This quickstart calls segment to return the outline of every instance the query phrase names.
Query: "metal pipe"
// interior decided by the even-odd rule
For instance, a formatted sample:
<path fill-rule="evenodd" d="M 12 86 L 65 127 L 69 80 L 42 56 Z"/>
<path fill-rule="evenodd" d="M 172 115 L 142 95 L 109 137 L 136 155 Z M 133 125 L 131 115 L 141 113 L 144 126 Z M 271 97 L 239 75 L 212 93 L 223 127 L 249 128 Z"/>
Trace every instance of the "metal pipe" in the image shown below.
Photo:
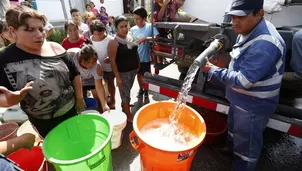
<path fill-rule="evenodd" d="M 202 64 L 204 61 L 206 57 L 211 57 L 213 55 L 224 46 L 222 44 L 218 39 L 215 39 L 210 45 L 210 46 L 201 53 L 195 60 L 196 61 L 197 61 Z"/>
<path fill-rule="evenodd" d="M 286 6 L 298 6 L 302 5 L 302 0 L 286 0 L 284 4 Z"/>
<path fill-rule="evenodd" d="M 178 37 L 177 36 L 178 30 L 180 26 L 178 25 L 176 25 L 173 31 L 173 36 L 174 34 L 173 38 L 174 36 L 173 46 L 174 50 L 173 48 L 173 59 L 175 59 L 177 55 L 176 53 L 177 47 L 176 49 L 177 39 Z"/>
<path fill-rule="evenodd" d="M 151 3 L 151 26 L 152 30 L 151 33 L 152 41 L 151 52 L 153 52 L 155 44 L 154 35 L 154 7 L 155 3 L 154 5 L 152 0 Z"/>

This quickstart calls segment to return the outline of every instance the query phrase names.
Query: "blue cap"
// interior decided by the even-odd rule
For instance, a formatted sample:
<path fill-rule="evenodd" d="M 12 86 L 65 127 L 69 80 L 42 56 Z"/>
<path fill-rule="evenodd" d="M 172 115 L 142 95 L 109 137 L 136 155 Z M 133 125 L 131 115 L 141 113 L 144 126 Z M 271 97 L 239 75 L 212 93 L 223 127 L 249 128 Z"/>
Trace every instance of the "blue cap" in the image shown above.
<path fill-rule="evenodd" d="M 229 12 L 225 15 L 241 16 L 245 16 L 251 13 L 256 9 L 262 9 L 263 7 L 263 0 L 232 0 L 231 4 L 231 8 Z"/>

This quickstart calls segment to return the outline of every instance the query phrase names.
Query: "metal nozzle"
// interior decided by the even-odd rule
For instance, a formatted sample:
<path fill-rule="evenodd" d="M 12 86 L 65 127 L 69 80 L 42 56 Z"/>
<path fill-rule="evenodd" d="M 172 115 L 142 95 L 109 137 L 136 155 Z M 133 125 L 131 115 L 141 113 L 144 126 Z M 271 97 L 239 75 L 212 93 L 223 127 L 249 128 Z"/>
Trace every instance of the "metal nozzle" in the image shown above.
<path fill-rule="evenodd" d="M 196 61 L 197 61 L 202 64 L 203 63 L 205 58 L 207 57 L 211 57 L 213 55 L 218 51 L 221 49 L 222 49 L 223 45 L 220 41 L 219 39 L 216 39 L 212 42 L 211 42 L 210 46 L 201 53 L 195 60 Z"/>

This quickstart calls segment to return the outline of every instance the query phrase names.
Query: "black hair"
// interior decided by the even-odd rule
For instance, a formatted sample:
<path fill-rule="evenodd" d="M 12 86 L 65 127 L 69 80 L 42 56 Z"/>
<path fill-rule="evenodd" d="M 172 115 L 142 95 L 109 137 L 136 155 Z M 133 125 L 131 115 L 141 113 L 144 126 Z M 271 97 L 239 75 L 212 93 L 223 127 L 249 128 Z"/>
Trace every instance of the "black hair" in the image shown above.
<path fill-rule="evenodd" d="M 79 63 L 88 61 L 94 57 L 95 56 L 97 56 L 97 53 L 93 45 L 91 44 L 84 44 L 81 48 L 80 52 L 79 53 Z"/>
<path fill-rule="evenodd" d="M 90 4 L 86 4 L 85 8 L 87 9 L 87 7 L 88 7 L 92 8 Z"/>
<path fill-rule="evenodd" d="M 253 16 L 255 16 L 259 13 L 261 9 L 254 9 L 253 13 L 252 11 Z"/>
<path fill-rule="evenodd" d="M 74 8 L 73 7 L 70 11 L 71 16 L 72 14 L 72 13 L 76 12 L 80 12 L 78 9 Z"/>
<path fill-rule="evenodd" d="M 145 8 L 143 7 L 138 7 L 133 10 L 133 14 L 137 15 L 141 17 L 143 19 L 147 18 L 147 12 Z"/>
<path fill-rule="evenodd" d="M 100 12 L 103 7 L 106 12 L 106 8 L 103 6 L 100 7 Z"/>
<path fill-rule="evenodd" d="M 113 27 L 111 26 L 113 25 L 115 24 L 110 22 L 110 21 L 108 22 L 109 26 Z M 113 19 L 113 21 L 114 23 L 115 18 L 114 16 L 110 16 L 108 17 Z"/>
<path fill-rule="evenodd" d="M 99 20 L 93 20 L 90 26 L 90 30 L 92 34 L 94 31 L 103 32 L 107 31 L 106 26 Z"/>
<path fill-rule="evenodd" d="M 94 8 L 95 6 L 94 2 L 90 1 L 89 4 L 93 4 L 94 7 L 91 8 Z"/>
<path fill-rule="evenodd" d="M 65 22 L 64 27 L 65 32 L 67 32 L 69 26 L 72 25 L 77 26 L 75 27 L 79 30 L 78 26 L 71 20 L 67 20 L 69 21 Z"/>
<path fill-rule="evenodd" d="M 115 28 L 118 28 L 119 23 L 123 22 L 124 21 L 128 22 L 127 18 L 125 16 L 121 15 L 122 16 L 117 16 L 115 19 L 114 26 L 115 24 Z"/>

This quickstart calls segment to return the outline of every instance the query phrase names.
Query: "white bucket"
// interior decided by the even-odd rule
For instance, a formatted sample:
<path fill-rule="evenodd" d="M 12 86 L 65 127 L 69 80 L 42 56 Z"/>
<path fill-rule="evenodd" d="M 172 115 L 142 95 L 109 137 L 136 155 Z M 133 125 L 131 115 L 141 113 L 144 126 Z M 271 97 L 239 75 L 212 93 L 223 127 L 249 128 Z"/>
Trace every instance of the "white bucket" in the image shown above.
<path fill-rule="evenodd" d="M 34 135 L 35 135 L 35 145 L 37 145 L 42 141 L 37 131 L 34 129 L 29 120 L 28 120 L 22 124 L 19 128 L 17 132 L 17 136 L 20 136 L 26 133 L 30 133 Z"/>
<path fill-rule="evenodd" d="M 110 110 L 110 113 L 106 112 L 101 115 L 105 118 L 113 125 L 113 134 L 111 140 L 112 145 L 112 149 L 116 149 L 117 148 L 121 145 L 122 141 L 123 133 L 123 129 L 126 127 L 127 123 L 127 119 L 126 114 L 121 111 L 115 110 Z"/>
<path fill-rule="evenodd" d="M 82 114 L 101 114 L 96 110 L 86 110 L 82 112 L 80 113 Z"/>
<path fill-rule="evenodd" d="M 26 121 L 28 120 L 28 116 L 23 112 L 19 105 L 15 105 L 13 106 L 12 106 L 8 108 L 7 109 L 3 114 L 3 118 L 4 122 L 17 122 L 18 124 L 22 124 Z"/>

